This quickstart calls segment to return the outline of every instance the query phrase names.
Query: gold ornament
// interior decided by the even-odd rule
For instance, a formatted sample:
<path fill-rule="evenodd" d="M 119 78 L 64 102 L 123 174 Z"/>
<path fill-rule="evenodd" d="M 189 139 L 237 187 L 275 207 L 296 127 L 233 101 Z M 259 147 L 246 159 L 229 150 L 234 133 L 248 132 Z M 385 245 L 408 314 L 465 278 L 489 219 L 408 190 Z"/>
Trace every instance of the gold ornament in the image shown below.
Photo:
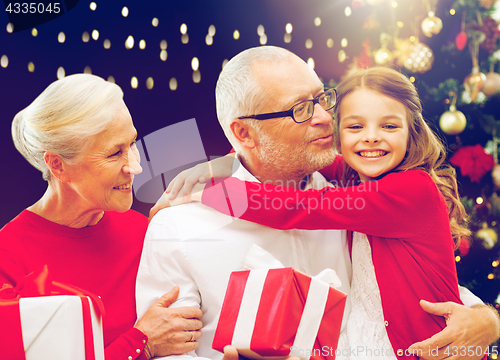
<path fill-rule="evenodd" d="M 401 40 L 396 39 L 395 41 L 396 49 L 393 54 L 397 59 L 399 66 L 403 66 L 410 71 L 414 73 L 424 73 L 431 69 L 434 59 L 433 51 L 426 45 L 421 43 L 417 40 L 413 41 L 409 39 Z"/>
<path fill-rule="evenodd" d="M 496 164 L 493 168 L 492 173 L 493 182 L 497 189 L 500 189 L 500 164 Z"/>
<path fill-rule="evenodd" d="M 481 89 L 481 90 L 486 96 L 490 97 L 500 92 L 500 74 L 494 72 L 490 72 L 486 74 L 484 83 Z"/>
<path fill-rule="evenodd" d="M 479 67 L 473 66 L 472 73 L 467 76 L 464 80 L 464 86 L 466 90 L 470 96 L 472 101 L 474 102 L 482 88 L 486 78 L 485 74 L 479 71 Z"/>
<path fill-rule="evenodd" d="M 494 229 L 488 227 L 487 223 L 483 223 L 483 228 L 476 232 L 476 237 L 482 240 L 483 241 L 483 245 L 486 249 L 490 249 L 494 247 L 496 244 L 498 240 L 498 236 Z"/>
<path fill-rule="evenodd" d="M 442 131 L 448 135 L 456 135 L 461 133 L 465 129 L 466 125 L 466 117 L 461 111 L 457 110 L 455 106 L 451 104 L 450 110 L 443 113 L 440 118 L 439 124 Z"/>
<path fill-rule="evenodd" d="M 421 26 L 424 35 L 428 37 L 432 37 L 434 35 L 438 34 L 441 30 L 443 26 L 442 21 L 440 18 L 435 16 L 434 12 L 430 11 L 427 17 L 422 21 Z"/>

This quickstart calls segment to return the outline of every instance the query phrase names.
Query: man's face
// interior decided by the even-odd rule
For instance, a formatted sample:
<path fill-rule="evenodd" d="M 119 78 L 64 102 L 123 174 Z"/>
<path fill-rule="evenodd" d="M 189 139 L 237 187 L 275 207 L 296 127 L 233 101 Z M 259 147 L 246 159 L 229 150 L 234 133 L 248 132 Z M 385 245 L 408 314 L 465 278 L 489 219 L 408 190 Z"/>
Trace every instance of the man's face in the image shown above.
<path fill-rule="evenodd" d="M 263 164 L 270 164 L 278 172 L 299 178 L 312 173 L 332 163 L 335 156 L 333 145 L 333 120 L 331 114 L 323 109 L 320 105 L 316 103 L 313 117 L 306 122 L 298 124 L 290 117 L 265 120 L 260 122 L 256 147 L 257 156 Z M 256 79 L 266 92 L 267 101 L 263 109 L 258 113 L 285 111 L 301 101 L 313 99 L 325 90 L 323 85 L 315 74 L 308 69 L 308 65 L 300 59 L 291 58 L 287 60 L 273 63 L 269 62 L 255 64 L 252 69 Z"/>

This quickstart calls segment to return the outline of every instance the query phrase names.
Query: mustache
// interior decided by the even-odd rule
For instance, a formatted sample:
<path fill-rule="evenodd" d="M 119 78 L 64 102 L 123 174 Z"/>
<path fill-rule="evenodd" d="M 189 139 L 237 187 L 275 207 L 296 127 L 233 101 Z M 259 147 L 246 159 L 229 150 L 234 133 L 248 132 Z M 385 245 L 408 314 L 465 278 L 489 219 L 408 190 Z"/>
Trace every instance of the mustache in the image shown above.
<path fill-rule="evenodd" d="M 333 124 L 328 124 L 330 125 L 322 125 L 322 128 L 312 134 L 309 134 L 305 139 L 306 142 L 310 142 L 315 140 L 319 138 L 327 137 L 328 136 L 333 135 L 334 127 L 333 129 Z"/>

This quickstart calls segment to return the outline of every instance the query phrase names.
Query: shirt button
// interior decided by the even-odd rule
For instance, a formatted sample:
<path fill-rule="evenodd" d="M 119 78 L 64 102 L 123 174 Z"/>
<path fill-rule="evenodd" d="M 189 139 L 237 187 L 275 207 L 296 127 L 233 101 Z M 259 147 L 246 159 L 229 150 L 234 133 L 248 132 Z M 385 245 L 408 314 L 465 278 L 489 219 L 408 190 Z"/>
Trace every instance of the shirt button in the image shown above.
<path fill-rule="evenodd" d="M 386 327 L 390 324 L 388 322 L 387 319 L 384 323 Z"/>
<path fill-rule="evenodd" d="M 146 340 L 142 340 L 143 344 L 147 343 L 146 342 Z"/>
<path fill-rule="evenodd" d="M 128 360 L 133 360 L 133 358 L 134 357 L 130 356 L 129 355 Z"/>
<path fill-rule="evenodd" d="M 139 355 L 141 353 L 141 349 L 136 349 L 136 351 Z"/>

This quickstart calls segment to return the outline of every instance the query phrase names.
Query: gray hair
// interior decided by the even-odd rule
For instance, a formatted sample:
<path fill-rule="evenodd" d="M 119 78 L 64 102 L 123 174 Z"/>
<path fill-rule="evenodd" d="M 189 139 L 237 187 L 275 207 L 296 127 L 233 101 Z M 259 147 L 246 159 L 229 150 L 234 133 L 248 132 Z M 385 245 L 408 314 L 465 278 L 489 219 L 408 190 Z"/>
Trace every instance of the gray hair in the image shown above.
<path fill-rule="evenodd" d="M 231 59 L 224 67 L 219 77 L 216 87 L 216 101 L 217 115 L 222 128 L 226 136 L 233 147 L 237 151 L 241 151 L 241 146 L 232 133 L 230 126 L 231 121 L 240 116 L 257 114 L 266 105 L 266 92 L 255 79 L 252 73 L 252 66 L 257 63 L 262 62 L 268 62 L 294 58 L 300 59 L 293 53 L 283 48 L 272 46 L 261 46 L 248 49 L 240 53 Z M 257 120 L 246 120 L 254 127 L 259 128 L 260 122 Z"/>
<path fill-rule="evenodd" d="M 120 87 L 97 76 L 88 74 L 75 74 L 53 82 L 27 107 L 16 114 L 12 123 L 12 136 L 16 148 L 33 166 L 42 172 L 44 180 L 50 180 L 50 172 L 44 160 L 45 153 L 50 151 L 58 155 L 71 165 L 77 163 L 80 155 L 92 141 L 92 137 L 106 129 L 113 120 L 115 111 L 123 97 L 123 93 Z"/>

